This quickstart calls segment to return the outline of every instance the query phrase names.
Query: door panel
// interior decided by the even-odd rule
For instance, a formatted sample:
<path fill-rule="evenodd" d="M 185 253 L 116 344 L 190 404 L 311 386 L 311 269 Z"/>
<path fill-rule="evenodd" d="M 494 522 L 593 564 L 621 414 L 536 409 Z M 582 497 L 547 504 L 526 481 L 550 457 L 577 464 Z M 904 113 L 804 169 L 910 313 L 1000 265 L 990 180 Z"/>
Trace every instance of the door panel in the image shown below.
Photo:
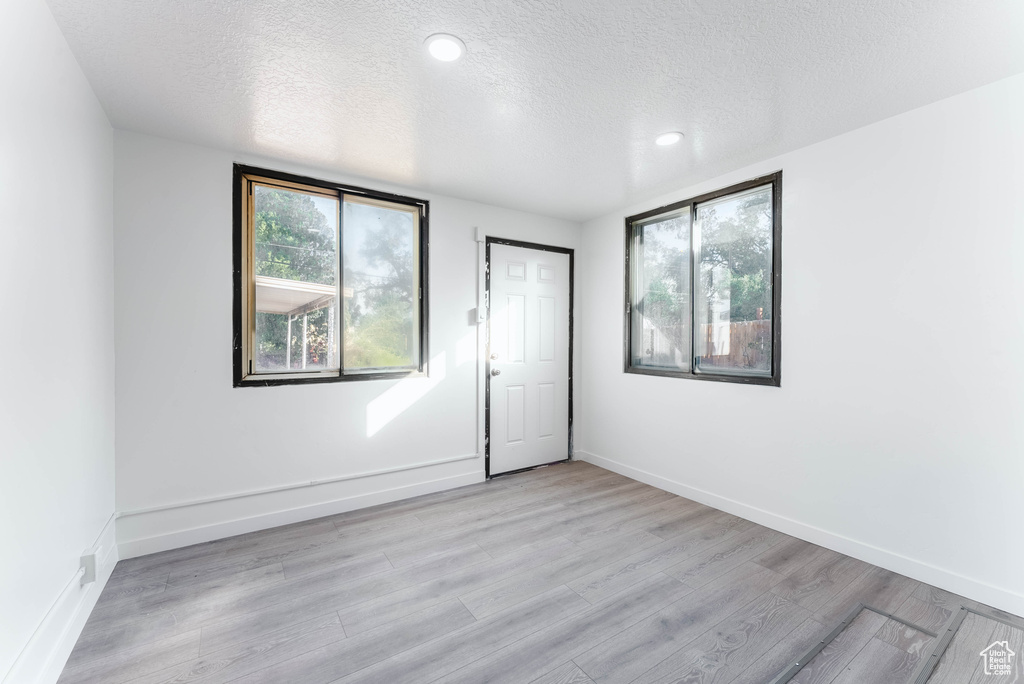
<path fill-rule="evenodd" d="M 524 442 L 525 428 L 525 387 L 521 385 L 506 386 L 506 441 L 506 445 L 518 444 Z"/>
<path fill-rule="evenodd" d="M 506 245 L 492 244 L 490 250 L 489 368 L 488 379 L 490 394 L 490 474 L 497 474 L 566 459 L 569 455 L 568 397 L 569 391 L 569 254 Z"/>

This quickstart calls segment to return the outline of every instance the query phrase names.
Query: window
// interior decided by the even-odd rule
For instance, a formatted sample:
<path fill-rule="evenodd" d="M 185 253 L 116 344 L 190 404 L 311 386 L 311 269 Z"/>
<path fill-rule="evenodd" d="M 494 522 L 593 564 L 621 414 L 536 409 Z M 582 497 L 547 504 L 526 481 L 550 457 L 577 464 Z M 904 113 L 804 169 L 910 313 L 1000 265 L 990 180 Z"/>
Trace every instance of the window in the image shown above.
<path fill-rule="evenodd" d="M 426 352 L 426 267 L 428 202 L 264 170 L 235 165 L 235 385 L 266 385 L 394 377 L 423 371 Z"/>
<path fill-rule="evenodd" d="M 709 194 L 626 218 L 626 351 L 625 368 L 626 372 L 780 386 L 781 333 L 780 308 L 781 282 L 781 171 Z"/>

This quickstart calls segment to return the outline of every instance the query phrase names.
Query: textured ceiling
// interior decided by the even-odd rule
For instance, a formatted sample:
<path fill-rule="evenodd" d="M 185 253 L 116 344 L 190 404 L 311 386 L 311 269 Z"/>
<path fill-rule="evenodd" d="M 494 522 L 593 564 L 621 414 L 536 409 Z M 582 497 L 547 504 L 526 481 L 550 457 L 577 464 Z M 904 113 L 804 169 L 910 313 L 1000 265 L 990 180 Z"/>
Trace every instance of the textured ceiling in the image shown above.
<path fill-rule="evenodd" d="M 48 0 L 54 14 L 115 127 L 268 156 L 464 198 L 582 220 L 1008 76 L 1024 71 L 1024 3 L 1019 0 L 810 0 L 772 3 L 761 0 L 430 0 Z M 450 65 L 427 59 L 421 42 L 433 32 L 451 32 L 467 42 L 468 56 Z M 668 149 L 653 146 L 653 137 L 666 129 L 685 132 L 684 142 Z"/>

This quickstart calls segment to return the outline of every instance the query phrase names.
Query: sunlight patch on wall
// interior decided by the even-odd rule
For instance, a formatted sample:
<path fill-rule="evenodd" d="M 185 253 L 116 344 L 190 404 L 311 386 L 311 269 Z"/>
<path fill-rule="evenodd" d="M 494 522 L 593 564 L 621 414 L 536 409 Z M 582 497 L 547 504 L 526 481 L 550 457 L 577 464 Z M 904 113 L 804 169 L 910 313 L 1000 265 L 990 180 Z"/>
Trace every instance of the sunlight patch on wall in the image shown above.
<path fill-rule="evenodd" d="M 367 411 L 367 436 L 372 437 L 385 426 L 404 412 L 442 382 L 445 378 L 446 370 L 446 352 L 441 352 L 431 359 L 428 366 L 429 378 L 420 377 L 403 379 L 368 404 Z"/>
<path fill-rule="evenodd" d="M 477 358 L 477 348 L 478 344 L 477 337 L 477 332 L 475 328 L 472 331 L 462 338 L 456 343 L 456 367 L 461 366 L 469 362 L 475 362 Z"/>

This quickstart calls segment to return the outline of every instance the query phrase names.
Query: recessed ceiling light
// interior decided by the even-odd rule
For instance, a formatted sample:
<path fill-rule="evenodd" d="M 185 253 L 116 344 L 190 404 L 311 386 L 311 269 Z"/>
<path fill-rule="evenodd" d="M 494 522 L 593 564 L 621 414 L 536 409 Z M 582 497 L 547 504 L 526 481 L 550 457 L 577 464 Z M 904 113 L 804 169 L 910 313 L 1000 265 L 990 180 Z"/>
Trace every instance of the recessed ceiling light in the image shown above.
<path fill-rule="evenodd" d="M 678 143 L 683 137 L 683 133 L 672 131 L 674 132 L 667 132 L 660 135 L 656 138 L 655 143 L 660 146 L 669 146 Z"/>
<path fill-rule="evenodd" d="M 449 34 L 438 33 L 430 36 L 425 40 L 425 45 L 431 56 L 440 61 L 449 62 L 456 61 L 465 54 L 466 50 L 465 43 L 457 37 Z"/>

